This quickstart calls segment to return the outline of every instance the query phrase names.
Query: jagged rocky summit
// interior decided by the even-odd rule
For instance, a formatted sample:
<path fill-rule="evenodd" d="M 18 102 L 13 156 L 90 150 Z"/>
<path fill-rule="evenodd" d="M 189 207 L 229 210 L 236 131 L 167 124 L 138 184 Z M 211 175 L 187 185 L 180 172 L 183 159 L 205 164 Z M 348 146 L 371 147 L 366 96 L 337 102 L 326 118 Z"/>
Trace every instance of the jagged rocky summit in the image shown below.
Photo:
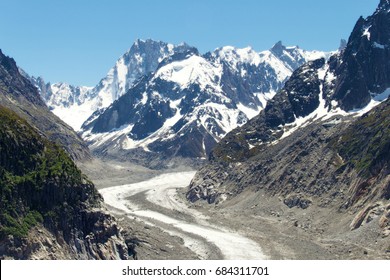
<path fill-rule="evenodd" d="M 382 3 L 373 15 L 366 19 L 360 18 L 352 32 L 346 47 L 332 56 L 328 60 L 322 59 L 309 62 L 297 69 L 286 83 L 284 87 L 267 105 L 263 111 L 244 126 L 238 128 L 227 135 L 214 150 L 210 158 L 216 160 L 221 157 L 228 158 L 232 161 L 240 161 L 240 155 L 247 155 L 251 149 L 254 154 L 257 148 L 271 143 L 287 136 L 300 127 L 314 121 L 329 118 L 335 115 L 348 115 L 355 112 L 366 112 L 389 96 L 390 87 L 389 66 L 390 32 L 387 25 L 387 21 L 390 17 L 386 2 Z"/>

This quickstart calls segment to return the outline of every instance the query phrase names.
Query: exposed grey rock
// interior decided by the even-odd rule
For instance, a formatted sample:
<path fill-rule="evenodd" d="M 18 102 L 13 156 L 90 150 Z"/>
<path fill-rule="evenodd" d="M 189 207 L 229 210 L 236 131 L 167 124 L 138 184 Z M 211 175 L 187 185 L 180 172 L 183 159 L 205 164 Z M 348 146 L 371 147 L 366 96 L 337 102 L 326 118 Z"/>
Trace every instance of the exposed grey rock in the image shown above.
<path fill-rule="evenodd" d="M 368 104 L 371 99 L 371 95 L 375 95 L 382 92 L 390 87 L 390 28 L 390 20 L 389 5 L 387 1 L 381 1 L 381 2 L 374 14 L 365 19 L 362 17 L 358 20 L 352 32 L 347 45 L 340 55 L 340 65 L 334 70 L 337 76 L 334 91 L 327 93 L 328 97 L 338 101 L 342 109 L 349 110 L 361 108 Z"/>
<path fill-rule="evenodd" d="M 297 207 L 303 209 L 305 209 L 310 206 L 311 202 L 311 200 L 305 198 L 299 195 L 295 195 L 293 194 L 286 197 L 283 202 L 290 208 Z"/>

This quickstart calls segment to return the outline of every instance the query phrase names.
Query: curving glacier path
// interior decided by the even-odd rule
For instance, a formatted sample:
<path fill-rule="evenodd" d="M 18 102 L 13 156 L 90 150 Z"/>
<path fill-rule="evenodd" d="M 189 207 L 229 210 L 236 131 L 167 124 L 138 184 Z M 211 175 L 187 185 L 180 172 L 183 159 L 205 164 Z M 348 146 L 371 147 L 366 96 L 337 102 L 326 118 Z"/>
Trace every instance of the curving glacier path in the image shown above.
<path fill-rule="evenodd" d="M 214 226 L 206 221 L 208 217 L 193 209 L 188 208 L 184 202 L 180 201 L 177 196 L 177 190 L 188 186 L 195 172 L 180 172 L 164 174 L 143 182 L 106 188 L 98 190 L 103 196 L 106 203 L 120 213 L 125 214 L 131 217 L 136 217 L 148 223 L 158 226 L 171 234 L 182 238 L 186 246 L 197 254 L 202 259 L 207 258 L 208 243 L 218 247 L 224 259 L 240 259 L 245 260 L 262 259 L 266 258 L 258 244 L 252 240 L 228 229 Z M 155 204 L 168 210 L 163 214 L 156 211 L 149 210 L 144 206 L 135 202 L 130 198 L 143 192 L 148 202 Z M 185 219 L 181 219 L 174 215 L 174 211 L 191 216 L 191 222 Z M 172 216 L 165 214 L 172 212 Z"/>

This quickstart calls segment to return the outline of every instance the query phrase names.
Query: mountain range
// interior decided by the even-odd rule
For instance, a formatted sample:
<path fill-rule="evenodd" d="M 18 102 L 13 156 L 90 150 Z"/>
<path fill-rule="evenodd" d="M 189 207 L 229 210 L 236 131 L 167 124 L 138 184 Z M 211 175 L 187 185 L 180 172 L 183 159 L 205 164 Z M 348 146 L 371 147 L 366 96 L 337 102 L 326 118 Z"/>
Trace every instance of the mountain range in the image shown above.
<path fill-rule="evenodd" d="M 52 111 L 77 130 L 81 128 L 81 134 L 95 154 L 106 156 L 110 155 L 114 156 L 123 155 L 127 158 L 148 157 L 153 156 L 167 159 L 176 157 L 205 159 L 217 142 L 233 129 L 245 123 L 260 112 L 297 67 L 308 61 L 321 57 L 326 57 L 330 54 L 317 51 L 305 51 L 297 47 L 285 47 L 280 41 L 267 51 L 257 52 L 250 48 L 239 49 L 232 47 L 223 47 L 202 55 L 194 48 L 184 43 L 176 45 L 150 40 L 136 40 L 129 51 L 125 53 L 95 88 L 77 87 L 61 83 L 51 85 L 43 83 L 41 78 L 29 78 L 39 89 L 43 98 Z"/>

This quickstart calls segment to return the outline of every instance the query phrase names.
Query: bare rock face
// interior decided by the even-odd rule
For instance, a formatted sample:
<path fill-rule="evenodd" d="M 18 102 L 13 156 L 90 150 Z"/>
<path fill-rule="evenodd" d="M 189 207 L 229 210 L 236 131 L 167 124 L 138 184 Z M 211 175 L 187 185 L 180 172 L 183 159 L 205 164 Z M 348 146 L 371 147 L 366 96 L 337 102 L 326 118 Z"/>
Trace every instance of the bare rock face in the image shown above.
<path fill-rule="evenodd" d="M 0 105 L 0 239 L 0 258 L 27 259 L 127 259 L 127 247 L 121 235 L 120 230 L 115 220 L 103 207 L 103 200 L 92 183 L 81 172 L 64 150 L 44 137 L 34 128 L 12 111 Z"/>
<path fill-rule="evenodd" d="M 237 197 L 246 189 L 254 191 L 264 190 L 268 195 L 281 197 L 284 204 L 289 207 L 296 207 L 305 209 L 314 205 L 322 207 L 334 207 L 342 209 L 352 209 L 357 212 L 367 207 L 389 199 L 390 179 L 389 171 L 390 115 L 390 101 L 389 99 L 362 117 L 357 119 L 337 116 L 325 121 L 318 121 L 298 130 L 288 137 L 272 145 L 266 145 L 247 158 L 241 157 L 239 161 L 214 161 L 204 167 L 196 174 L 189 187 L 187 198 L 193 202 L 205 200 L 209 203 L 217 203 Z M 353 223 L 352 228 L 358 228 L 371 209 L 360 214 L 363 218 Z M 382 218 L 382 224 L 386 224 L 386 219 Z M 386 213 L 383 209 L 379 213 Z"/>
<path fill-rule="evenodd" d="M 338 101 L 342 109 L 349 110 L 363 107 L 369 103 L 371 96 L 382 92 L 390 87 L 390 11 L 390 4 L 386 1 L 381 1 L 377 9 L 373 15 L 365 19 L 361 17 L 357 22 L 352 32 L 347 45 L 340 55 L 340 65 L 334 70 L 337 76 L 334 91 L 329 93 L 330 98 Z"/>
<path fill-rule="evenodd" d="M 84 237 L 78 237 L 74 236 L 72 240 L 65 240 L 61 234 L 55 234 L 51 231 L 41 225 L 36 226 L 30 230 L 26 238 L 18 238 L 10 235 L 5 239 L 0 242 L 1 259 L 25 259 L 48 260 L 61 260 L 70 259 L 74 260 L 79 259 L 88 260 L 92 259 L 97 260 L 121 260 L 128 258 L 128 249 L 123 239 L 118 225 L 108 213 L 104 213 L 101 209 L 96 209 L 95 216 L 99 215 L 101 220 L 96 221 L 93 231 Z"/>

